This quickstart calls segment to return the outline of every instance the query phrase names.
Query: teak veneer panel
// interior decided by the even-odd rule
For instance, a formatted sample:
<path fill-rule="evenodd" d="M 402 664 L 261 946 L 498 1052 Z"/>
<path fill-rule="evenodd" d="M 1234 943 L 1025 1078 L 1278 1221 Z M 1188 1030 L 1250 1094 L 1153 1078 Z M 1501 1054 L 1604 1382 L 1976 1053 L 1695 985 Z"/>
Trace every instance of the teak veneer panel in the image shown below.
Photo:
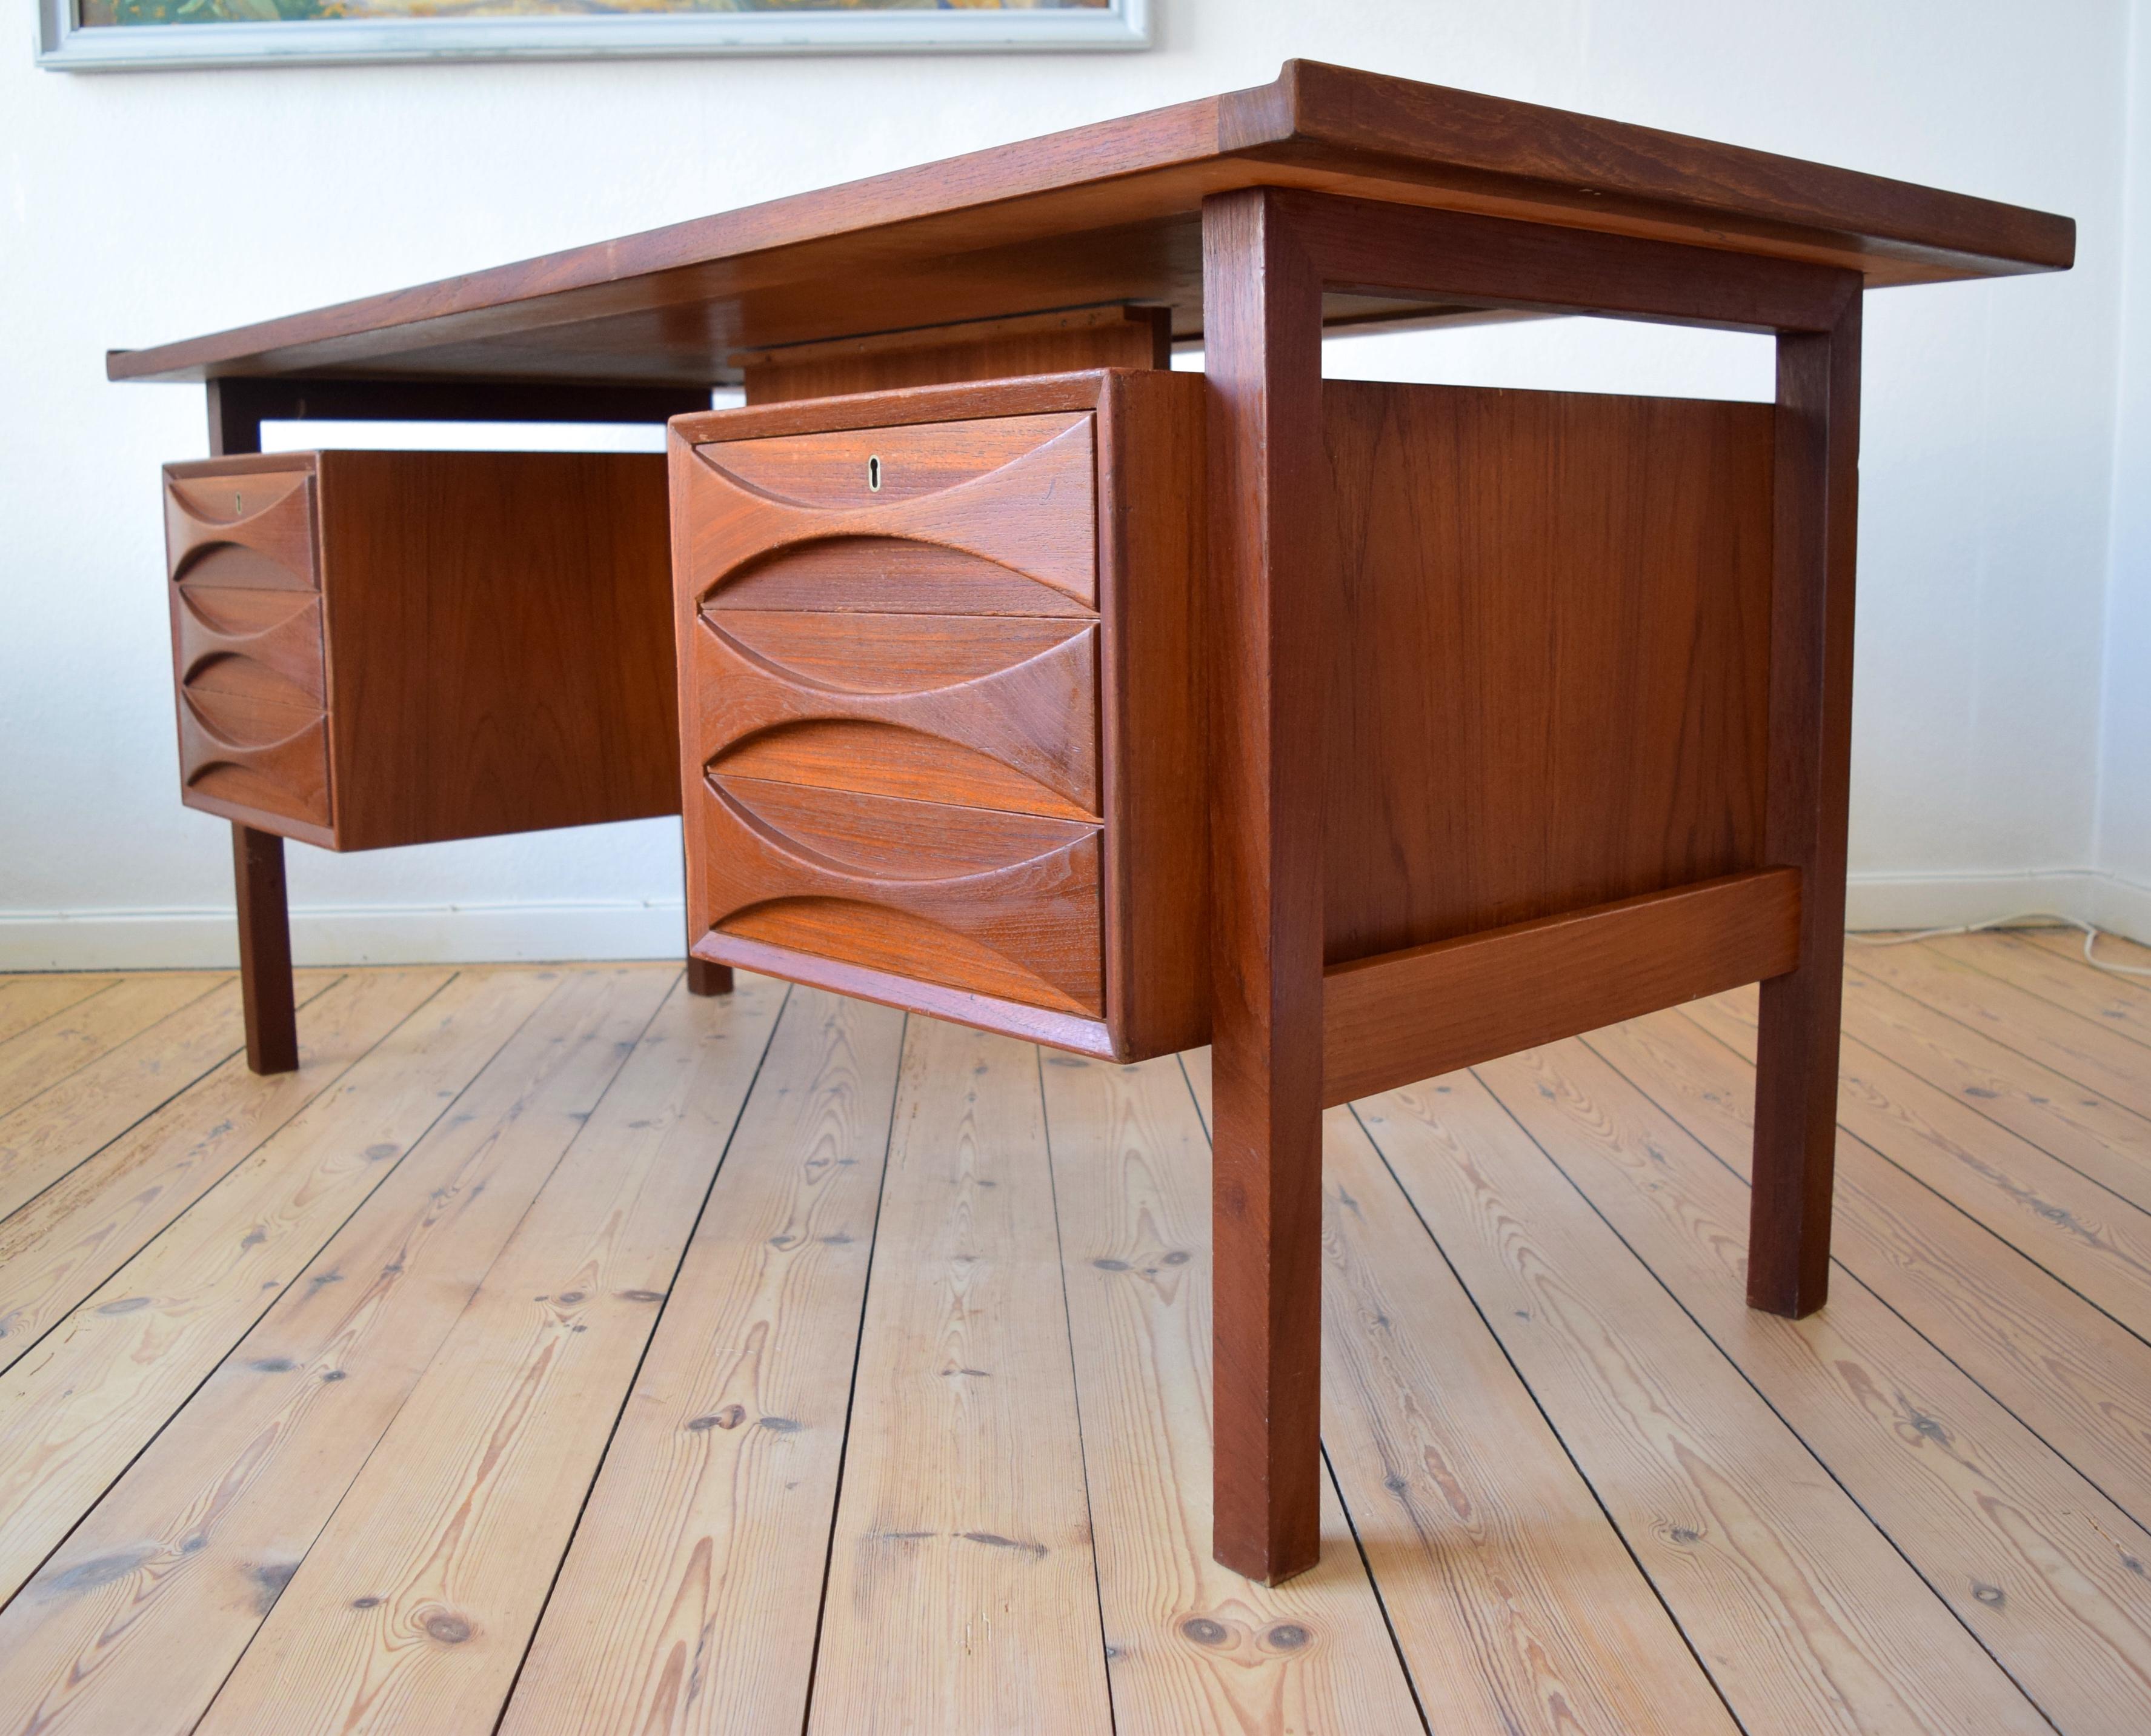
<path fill-rule="evenodd" d="M 2074 225 L 2067 219 L 1870 175 L 1519 102 L 1308 61 L 1288 61 L 1272 83 L 339 306 L 108 358 L 114 379 L 199 379 L 222 375 L 330 373 L 706 383 L 732 373 L 736 352 L 1111 302 L 1169 306 L 1178 336 L 1202 330 L 1199 207 L 1205 196 L 1247 186 L 1292 186 L 1855 268 L 1873 286 L 2067 268 L 2074 256 Z M 1430 310 L 1425 297 L 1393 296 L 1332 304 L 1333 318 Z"/>
<path fill-rule="evenodd" d="M 1763 866 L 1771 584 L 1773 411 L 1769 405 L 1331 381 L 1323 387 L 1329 473 L 1323 530 L 1336 577 L 1329 679 L 1324 872 L 1326 961 L 1334 964 Z"/>

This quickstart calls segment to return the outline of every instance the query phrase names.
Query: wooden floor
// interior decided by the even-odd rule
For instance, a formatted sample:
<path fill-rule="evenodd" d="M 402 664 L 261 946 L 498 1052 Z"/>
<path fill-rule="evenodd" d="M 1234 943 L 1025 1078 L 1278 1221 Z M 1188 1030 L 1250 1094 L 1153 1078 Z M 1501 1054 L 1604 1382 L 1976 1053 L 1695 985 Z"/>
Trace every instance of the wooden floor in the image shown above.
<path fill-rule="evenodd" d="M 2151 1732 L 2151 986 L 2093 972 L 2051 933 L 1855 949 L 1848 980 L 1835 1288 L 1823 1314 L 1794 1324 L 1741 1306 L 1754 992 L 1733 995 L 1333 1111 L 1327 1165 L 1324 1560 L 1282 1589 L 1252 1587 L 1210 1562 L 1205 1056 L 1116 1069 L 760 979 L 706 1004 L 657 966 L 306 972 L 302 1071 L 267 1081 L 244 1071 L 235 984 L 216 973 L 0 979 L 0 1732 L 616 1732 L 1664 1733 Z"/>

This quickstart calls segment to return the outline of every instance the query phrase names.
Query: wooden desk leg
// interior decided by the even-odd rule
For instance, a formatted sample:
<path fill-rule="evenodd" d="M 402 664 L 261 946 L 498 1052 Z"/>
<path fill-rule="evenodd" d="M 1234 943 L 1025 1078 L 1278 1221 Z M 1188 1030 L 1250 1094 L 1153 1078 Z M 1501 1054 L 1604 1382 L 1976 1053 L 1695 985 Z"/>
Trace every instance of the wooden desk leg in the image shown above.
<path fill-rule="evenodd" d="M 282 838 L 235 822 L 232 827 L 241 989 L 248 1065 L 257 1075 L 295 1070 L 299 1064 Z"/>
<path fill-rule="evenodd" d="M 686 956 L 686 985 L 690 995 L 706 997 L 712 997 L 731 993 L 734 987 L 733 972 L 730 966 L 697 958 L 690 950 Z M 686 937 L 687 944 L 691 949 L 695 938 L 690 916 Z M 683 841 L 683 873 L 685 867 L 685 855 Z"/>
<path fill-rule="evenodd" d="M 1203 216 L 1212 519 L 1213 931 L 1214 1551 L 1219 1561 L 1250 1578 L 1275 1583 L 1314 1564 L 1318 1555 L 1323 924 L 1323 599 L 1314 488 L 1322 468 L 1318 281 L 1263 192 L 1256 189 L 1207 200 Z"/>
<path fill-rule="evenodd" d="M 1751 1307 L 1797 1318 L 1822 1307 L 1828 1288 L 1844 937 L 1855 555 L 1860 297 L 1855 288 L 1833 331 L 1780 336 L 1766 861 L 1802 870 L 1799 966 L 1761 985 L 1748 1293 Z"/>

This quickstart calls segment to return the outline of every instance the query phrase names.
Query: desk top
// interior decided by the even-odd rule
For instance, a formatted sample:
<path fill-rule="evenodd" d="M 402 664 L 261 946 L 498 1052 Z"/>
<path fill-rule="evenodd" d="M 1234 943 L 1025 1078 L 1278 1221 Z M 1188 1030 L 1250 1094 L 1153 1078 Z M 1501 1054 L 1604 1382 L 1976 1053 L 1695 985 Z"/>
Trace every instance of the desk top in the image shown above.
<path fill-rule="evenodd" d="M 261 375 L 707 384 L 737 378 L 741 352 L 786 344 L 1121 301 L 1171 306 L 1177 337 L 1202 331 L 1200 205 L 1206 195 L 1253 185 L 1293 186 L 1853 267 L 1874 287 L 2068 268 L 2074 257 L 2074 222 L 2063 217 L 1752 150 L 1509 100 L 1311 62 L 1292 61 L 1273 83 L 231 331 L 108 356 L 111 379 L 169 381 Z M 1336 325 L 1440 318 L 1457 308 L 1362 294 L 1328 298 L 1324 317 Z"/>

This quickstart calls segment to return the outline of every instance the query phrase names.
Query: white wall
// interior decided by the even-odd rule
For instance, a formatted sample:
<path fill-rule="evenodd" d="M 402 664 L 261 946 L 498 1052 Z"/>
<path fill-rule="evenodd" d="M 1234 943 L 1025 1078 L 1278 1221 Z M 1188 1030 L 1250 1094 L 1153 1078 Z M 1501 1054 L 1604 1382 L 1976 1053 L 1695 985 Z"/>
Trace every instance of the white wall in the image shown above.
<path fill-rule="evenodd" d="M 2151 0 L 2136 0 L 2129 60 L 2131 90 L 2126 194 L 2128 262 L 2119 368 L 2119 421 L 2113 470 L 2113 560 L 2107 605 L 2104 690 L 2097 864 L 2104 873 L 2096 889 L 2100 908 L 2086 914 L 2143 939 L 2151 939 Z"/>
<path fill-rule="evenodd" d="M 2144 716 L 2110 698 L 2104 716 L 2108 800 L 2099 807 L 2101 633 L 2110 613 L 2117 635 L 2109 689 L 2142 686 L 2150 525 L 2140 501 L 2114 504 L 2128 0 L 2027 7 L 2014 0 L 1795 0 L 1728 7 L 1719 0 L 1371 0 L 1328 8 L 1278 0 L 1162 0 L 1161 44 L 1147 54 L 758 59 L 224 71 L 89 78 L 37 72 L 21 43 L 0 68 L 7 208 L 0 216 L 0 969 L 229 957 L 227 828 L 177 803 L 154 467 L 205 449 L 197 390 L 105 384 L 103 349 L 180 337 L 1266 78 L 1296 53 L 1590 111 L 2068 212 L 2082 225 L 2081 266 L 2070 276 L 1886 292 L 1870 309 L 1854 841 L 1857 917 L 1939 922 L 2091 895 L 2096 864 L 2151 884 L 2142 793 Z M 295 846 L 291 868 L 301 955 L 321 959 L 664 953 L 677 936 L 676 827 L 650 824 L 340 858 Z M 1754 343 L 1621 327 L 1542 326 L 1334 346 L 1339 372 L 1764 394 L 1768 360 Z M 2139 319 L 2132 353 L 2135 470 L 2151 438 L 2151 332 Z M 2133 585 L 2107 586 L 2109 535 L 2132 549 Z"/>

